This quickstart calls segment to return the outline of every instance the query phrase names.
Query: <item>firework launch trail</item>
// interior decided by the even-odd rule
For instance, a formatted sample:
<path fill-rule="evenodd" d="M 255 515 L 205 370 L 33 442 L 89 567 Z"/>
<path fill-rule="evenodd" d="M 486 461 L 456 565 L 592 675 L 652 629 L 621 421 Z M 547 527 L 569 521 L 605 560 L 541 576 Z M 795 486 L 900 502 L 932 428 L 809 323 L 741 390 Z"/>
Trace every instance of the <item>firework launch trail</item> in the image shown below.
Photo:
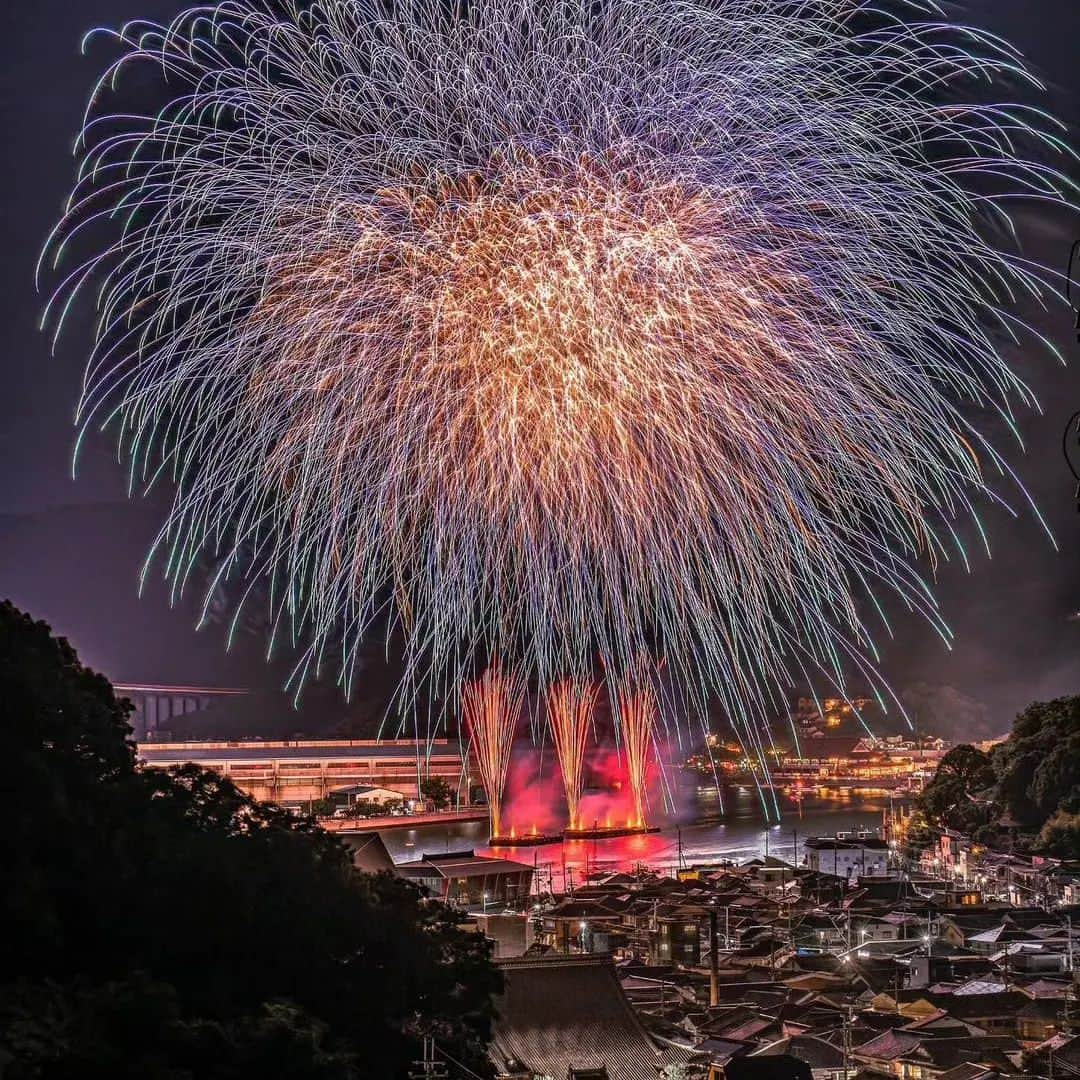
<path fill-rule="evenodd" d="M 560 767 L 570 829 L 578 828 L 581 823 L 579 816 L 586 746 L 592 723 L 598 688 L 596 684 L 562 680 L 550 689 L 547 699 L 547 714 Z"/>
<path fill-rule="evenodd" d="M 516 726 L 520 715 L 524 693 L 524 684 L 520 677 L 492 667 L 476 680 L 467 684 L 462 691 L 463 714 L 473 753 L 476 757 L 489 808 L 490 833 L 492 837 L 502 837 L 502 803 Z"/>

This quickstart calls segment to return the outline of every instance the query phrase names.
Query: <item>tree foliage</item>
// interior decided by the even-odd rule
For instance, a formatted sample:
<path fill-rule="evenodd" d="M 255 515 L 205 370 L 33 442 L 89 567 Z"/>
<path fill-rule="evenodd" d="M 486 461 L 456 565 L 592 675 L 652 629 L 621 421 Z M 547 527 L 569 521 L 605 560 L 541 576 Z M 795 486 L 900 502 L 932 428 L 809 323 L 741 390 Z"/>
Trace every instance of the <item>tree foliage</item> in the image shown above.
<path fill-rule="evenodd" d="M 1029 835 L 1039 834 L 1034 846 L 1048 853 L 1066 855 L 1072 850 L 1071 832 L 1080 809 L 1080 695 L 1031 705 L 1017 717 L 1011 735 L 987 754 L 971 746 L 957 746 L 943 758 L 935 776 L 918 801 L 928 820 L 937 825 L 981 834 L 1007 815 Z"/>
<path fill-rule="evenodd" d="M 942 758 L 934 777 L 924 790 L 918 803 L 928 821 L 939 826 L 970 832 L 984 823 L 988 812 L 988 798 L 996 780 L 990 757 L 975 747 L 965 744 L 953 748 Z"/>
<path fill-rule="evenodd" d="M 1060 809 L 1044 823 L 1037 838 L 1037 846 L 1040 851 L 1048 855 L 1069 860 L 1080 860 L 1080 814 L 1072 814 Z"/>
<path fill-rule="evenodd" d="M 1025 826 L 1037 828 L 1059 809 L 1069 812 L 1080 810 L 1080 695 L 1031 705 L 1018 716 L 1010 738 L 994 749 L 994 766 L 999 778 L 998 796 L 1003 807 Z"/>
<path fill-rule="evenodd" d="M 280 1062 L 268 1075 L 389 1078 L 403 1075 L 420 1029 L 432 1030 L 453 1055 L 481 1073 L 498 979 L 483 937 L 462 931 L 454 914 L 396 877 L 355 872 L 346 847 L 309 820 L 249 799 L 228 780 L 191 765 L 167 772 L 137 768 L 126 710 L 105 679 L 82 666 L 68 643 L 6 603 L 0 604 L 0 695 L 6 716 L 0 736 L 0 768 L 8 798 L 0 854 L 9 873 L 0 900 L 6 943 L 0 954 L 1 1041 L 15 1058 L 12 1076 L 254 1076 L 257 1061 Z M 216 1073 L 199 1065 L 203 1053 L 221 1060 Z"/>
<path fill-rule="evenodd" d="M 448 808 L 452 803 L 454 795 L 454 790 L 446 780 L 440 777 L 428 775 L 422 779 L 419 790 L 422 797 L 431 802 L 436 810 L 442 810 Z"/>

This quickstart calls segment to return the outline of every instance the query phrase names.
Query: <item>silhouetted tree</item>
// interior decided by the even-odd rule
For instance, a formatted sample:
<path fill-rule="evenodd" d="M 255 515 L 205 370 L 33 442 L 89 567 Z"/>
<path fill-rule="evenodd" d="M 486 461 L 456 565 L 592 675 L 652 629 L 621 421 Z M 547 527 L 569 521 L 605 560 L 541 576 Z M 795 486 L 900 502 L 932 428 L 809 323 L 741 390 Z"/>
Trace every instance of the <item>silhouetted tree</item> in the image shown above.
<path fill-rule="evenodd" d="M 997 833 L 995 821 L 1009 814 L 1023 828 L 1028 843 L 1043 852 L 1064 857 L 1080 857 L 1080 745 L 1080 695 L 1033 704 L 1017 716 L 1011 735 L 986 754 L 971 746 L 958 746 L 944 756 L 934 777 L 920 797 L 919 806 L 930 823 L 973 833 L 981 842 L 992 841 Z"/>
<path fill-rule="evenodd" d="M 246 797 L 228 780 L 192 765 L 169 772 L 137 768 L 125 710 L 105 679 L 82 666 L 68 644 L 6 602 L 0 605 L 0 695 L 6 718 L 0 733 L 0 765 L 7 797 L 0 845 L 7 882 L 0 901 L 6 947 L 0 950 L 0 1000 L 6 1002 L 0 1039 L 16 1060 L 12 1075 L 154 1076 L 159 1058 L 163 1076 L 239 1076 L 276 1045 L 294 1072 L 266 1069 L 270 1075 L 395 1077 L 403 1075 L 421 1030 L 432 1030 L 453 1055 L 483 1074 L 493 995 L 499 983 L 485 938 L 460 930 L 457 916 L 399 878 L 355 872 L 346 847 L 309 820 Z M 144 1029 L 158 1032 L 144 1073 L 118 1071 L 111 1061 L 143 1059 L 116 1001 L 137 998 L 151 1014 Z M 186 1063 L 208 1046 L 217 1047 L 235 1071 L 211 1073 Z M 35 993 L 52 1004 L 35 1012 L 25 1007 Z M 28 1012 L 45 1025 L 29 1038 Z M 52 1047 L 36 1057 L 30 1046 Z"/>
<path fill-rule="evenodd" d="M 993 762 L 998 778 L 996 798 L 1006 810 L 1021 823 L 1035 830 L 1059 810 L 1069 813 L 1080 811 L 1080 695 L 1033 704 L 1017 717 L 1011 736 L 994 749 Z"/>
<path fill-rule="evenodd" d="M 996 779 L 990 756 L 974 747 L 966 744 L 953 748 L 943 757 L 933 778 L 923 791 L 918 802 L 928 821 L 935 825 L 968 831 L 983 825 L 989 815 L 989 801 Z"/>

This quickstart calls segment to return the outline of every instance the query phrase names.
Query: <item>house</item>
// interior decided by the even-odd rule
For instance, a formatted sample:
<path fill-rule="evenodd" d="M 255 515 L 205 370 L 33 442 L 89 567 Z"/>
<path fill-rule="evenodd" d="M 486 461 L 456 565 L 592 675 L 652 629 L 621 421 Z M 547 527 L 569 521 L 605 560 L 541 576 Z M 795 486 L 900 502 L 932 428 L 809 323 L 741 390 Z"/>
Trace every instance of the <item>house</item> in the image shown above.
<path fill-rule="evenodd" d="M 1048 998 L 1044 997 L 1033 1000 L 1021 1008 L 1017 1015 L 1017 1036 L 1024 1044 L 1035 1045 L 1042 1043 L 1059 1033 L 1063 1027 L 1067 1011 L 1065 998 Z"/>
<path fill-rule="evenodd" d="M 363 784 L 356 784 L 333 790 L 330 794 L 331 799 L 340 806 L 344 806 L 360 804 L 369 804 L 373 806 L 381 806 L 385 804 L 399 804 L 406 800 L 401 791 L 383 787 Z"/>
<path fill-rule="evenodd" d="M 478 856 L 471 850 L 433 855 L 425 854 L 421 859 L 397 865 L 395 872 L 400 876 L 424 886 L 435 896 L 452 905 L 486 908 L 490 904 L 502 904 L 529 897 L 534 866 L 505 859 Z"/>
<path fill-rule="evenodd" d="M 342 840 L 352 852 L 354 867 L 368 873 L 375 873 L 394 870 L 394 863 L 379 833 L 371 832 L 344 834 Z"/>
<path fill-rule="evenodd" d="M 842 1080 L 849 1071 L 845 1069 L 845 1060 L 843 1050 L 822 1038 L 810 1035 L 799 1035 L 788 1038 L 780 1039 L 753 1053 L 750 1057 L 766 1057 L 778 1055 L 788 1055 L 809 1065 L 813 1080 Z"/>
<path fill-rule="evenodd" d="M 904 1080 L 934 1080 L 959 1067 L 975 1065 L 1004 1071 L 1009 1075 L 1015 1075 L 1017 1071 L 1014 1060 L 1022 1049 L 1015 1039 L 1007 1037 L 953 1038 L 931 1038 L 921 1041 L 917 1048 L 902 1055 L 899 1060 L 899 1076 Z"/>
<path fill-rule="evenodd" d="M 874 996 L 870 1007 L 876 1011 L 897 1013 L 913 1020 L 923 1019 L 943 1012 L 990 1035 L 1015 1035 L 1018 1029 L 1018 1013 L 1031 1001 L 1019 990 L 1004 990 L 988 993 L 943 993 L 930 989 L 905 989 L 897 991 L 884 991 Z"/>
<path fill-rule="evenodd" d="M 701 947 L 702 929 L 700 922 L 701 915 L 693 909 L 676 908 L 656 916 L 649 937 L 649 961 L 654 964 L 675 963 L 685 966 L 698 966 L 701 961 Z"/>
<path fill-rule="evenodd" d="M 1080 1036 L 1057 1034 L 1029 1051 L 1029 1067 L 1031 1075 L 1040 1077 L 1071 1076 L 1080 1075 Z"/>
<path fill-rule="evenodd" d="M 542 941 L 560 953 L 585 952 L 607 952 L 611 950 L 612 936 L 621 929 L 623 918 L 622 913 L 605 898 L 598 897 L 582 898 L 566 898 L 554 907 L 544 912 L 542 918 Z"/>
<path fill-rule="evenodd" d="M 1017 1071 L 1009 1054 L 1018 1054 L 1021 1048 L 1017 1040 L 1007 1037 L 943 1037 L 899 1030 L 887 1032 L 853 1049 L 853 1058 L 870 1071 L 898 1077 L 902 1080 L 938 1080 L 957 1067 L 974 1065 L 991 1069 L 1002 1068 L 1012 1075 Z"/>
<path fill-rule="evenodd" d="M 811 837 L 804 844 L 807 866 L 812 871 L 846 879 L 887 874 L 889 847 L 884 840 L 869 836 L 861 838 L 845 839 L 831 837 Z"/>
<path fill-rule="evenodd" d="M 900 1030 L 890 1030 L 874 1037 L 854 1048 L 852 1055 L 856 1062 L 867 1067 L 870 1071 L 890 1075 L 901 1075 L 899 1061 L 904 1055 L 914 1052 L 927 1037 Z"/>
<path fill-rule="evenodd" d="M 1008 919 L 991 929 L 970 935 L 965 943 L 973 950 L 984 955 L 992 956 L 1003 951 L 1006 946 L 1011 946 L 1021 943 L 1031 943 L 1038 945 L 1041 939 L 1029 931 L 1021 929 Z"/>
<path fill-rule="evenodd" d="M 504 912 L 475 913 L 472 917 L 478 930 L 494 943 L 494 957 L 498 959 L 520 956 L 526 953 L 535 941 L 535 922 L 531 915 L 522 913 Z"/>

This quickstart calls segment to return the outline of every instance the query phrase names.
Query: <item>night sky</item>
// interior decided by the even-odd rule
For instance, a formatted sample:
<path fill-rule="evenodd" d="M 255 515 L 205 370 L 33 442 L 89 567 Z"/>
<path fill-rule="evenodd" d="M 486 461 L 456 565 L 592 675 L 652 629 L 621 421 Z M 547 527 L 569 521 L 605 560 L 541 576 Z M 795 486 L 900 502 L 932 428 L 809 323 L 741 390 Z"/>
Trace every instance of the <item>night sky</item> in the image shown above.
<path fill-rule="evenodd" d="M 72 420 L 89 332 L 86 312 L 72 323 L 54 356 L 36 324 L 44 300 L 35 291 L 33 272 L 38 250 L 59 212 L 73 175 L 71 148 L 94 77 L 113 54 L 103 41 L 81 57 L 79 39 L 90 28 L 136 18 L 167 20 L 181 8 L 177 0 L 38 0 L 7 5 L 1 71 L 6 167 L 3 172 L 3 334 L 0 416 L 0 593 L 70 637 L 85 660 L 117 680 L 277 687 L 285 669 L 263 665 L 255 639 L 226 656 L 220 626 L 194 633 L 195 597 L 170 610 L 164 588 L 153 584 L 141 601 L 136 595 L 141 558 L 157 529 L 166 494 L 129 503 L 123 473 L 105 436 L 86 447 L 77 484 L 71 480 Z M 1031 347 L 1013 363 L 1038 393 L 1046 414 L 1020 417 L 1027 454 L 997 439 L 1044 513 L 1059 543 L 1057 552 L 1017 499 L 1018 518 L 987 508 L 994 558 L 975 551 L 970 575 L 957 563 L 939 571 L 937 593 L 958 640 L 952 653 L 921 622 L 901 617 L 894 642 L 882 640 L 883 669 L 897 691 L 923 683 L 935 687 L 937 705 L 952 700 L 958 713 L 985 708 L 992 726 L 1004 730 L 1015 711 L 1033 699 L 1080 692 L 1080 621 L 1068 618 L 1080 608 L 1080 520 L 1061 450 L 1062 431 L 1069 414 L 1080 407 L 1080 353 L 1064 306 L 1033 317 L 1064 350 L 1071 366 L 1065 371 Z M 1075 0 L 974 0 L 958 9 L 965 20 L 995 30 L 1019 45 L 1051 90 L 1051 108 L 1075 130 L 1080 123 L 1080 4 Z M 1026 212 L 1019 222 L 1026 254 L 1063 268 L 1078 222 Z M 358 694 L 383 700 L 392 675 L 375 663 L 361 677 Z"/>

